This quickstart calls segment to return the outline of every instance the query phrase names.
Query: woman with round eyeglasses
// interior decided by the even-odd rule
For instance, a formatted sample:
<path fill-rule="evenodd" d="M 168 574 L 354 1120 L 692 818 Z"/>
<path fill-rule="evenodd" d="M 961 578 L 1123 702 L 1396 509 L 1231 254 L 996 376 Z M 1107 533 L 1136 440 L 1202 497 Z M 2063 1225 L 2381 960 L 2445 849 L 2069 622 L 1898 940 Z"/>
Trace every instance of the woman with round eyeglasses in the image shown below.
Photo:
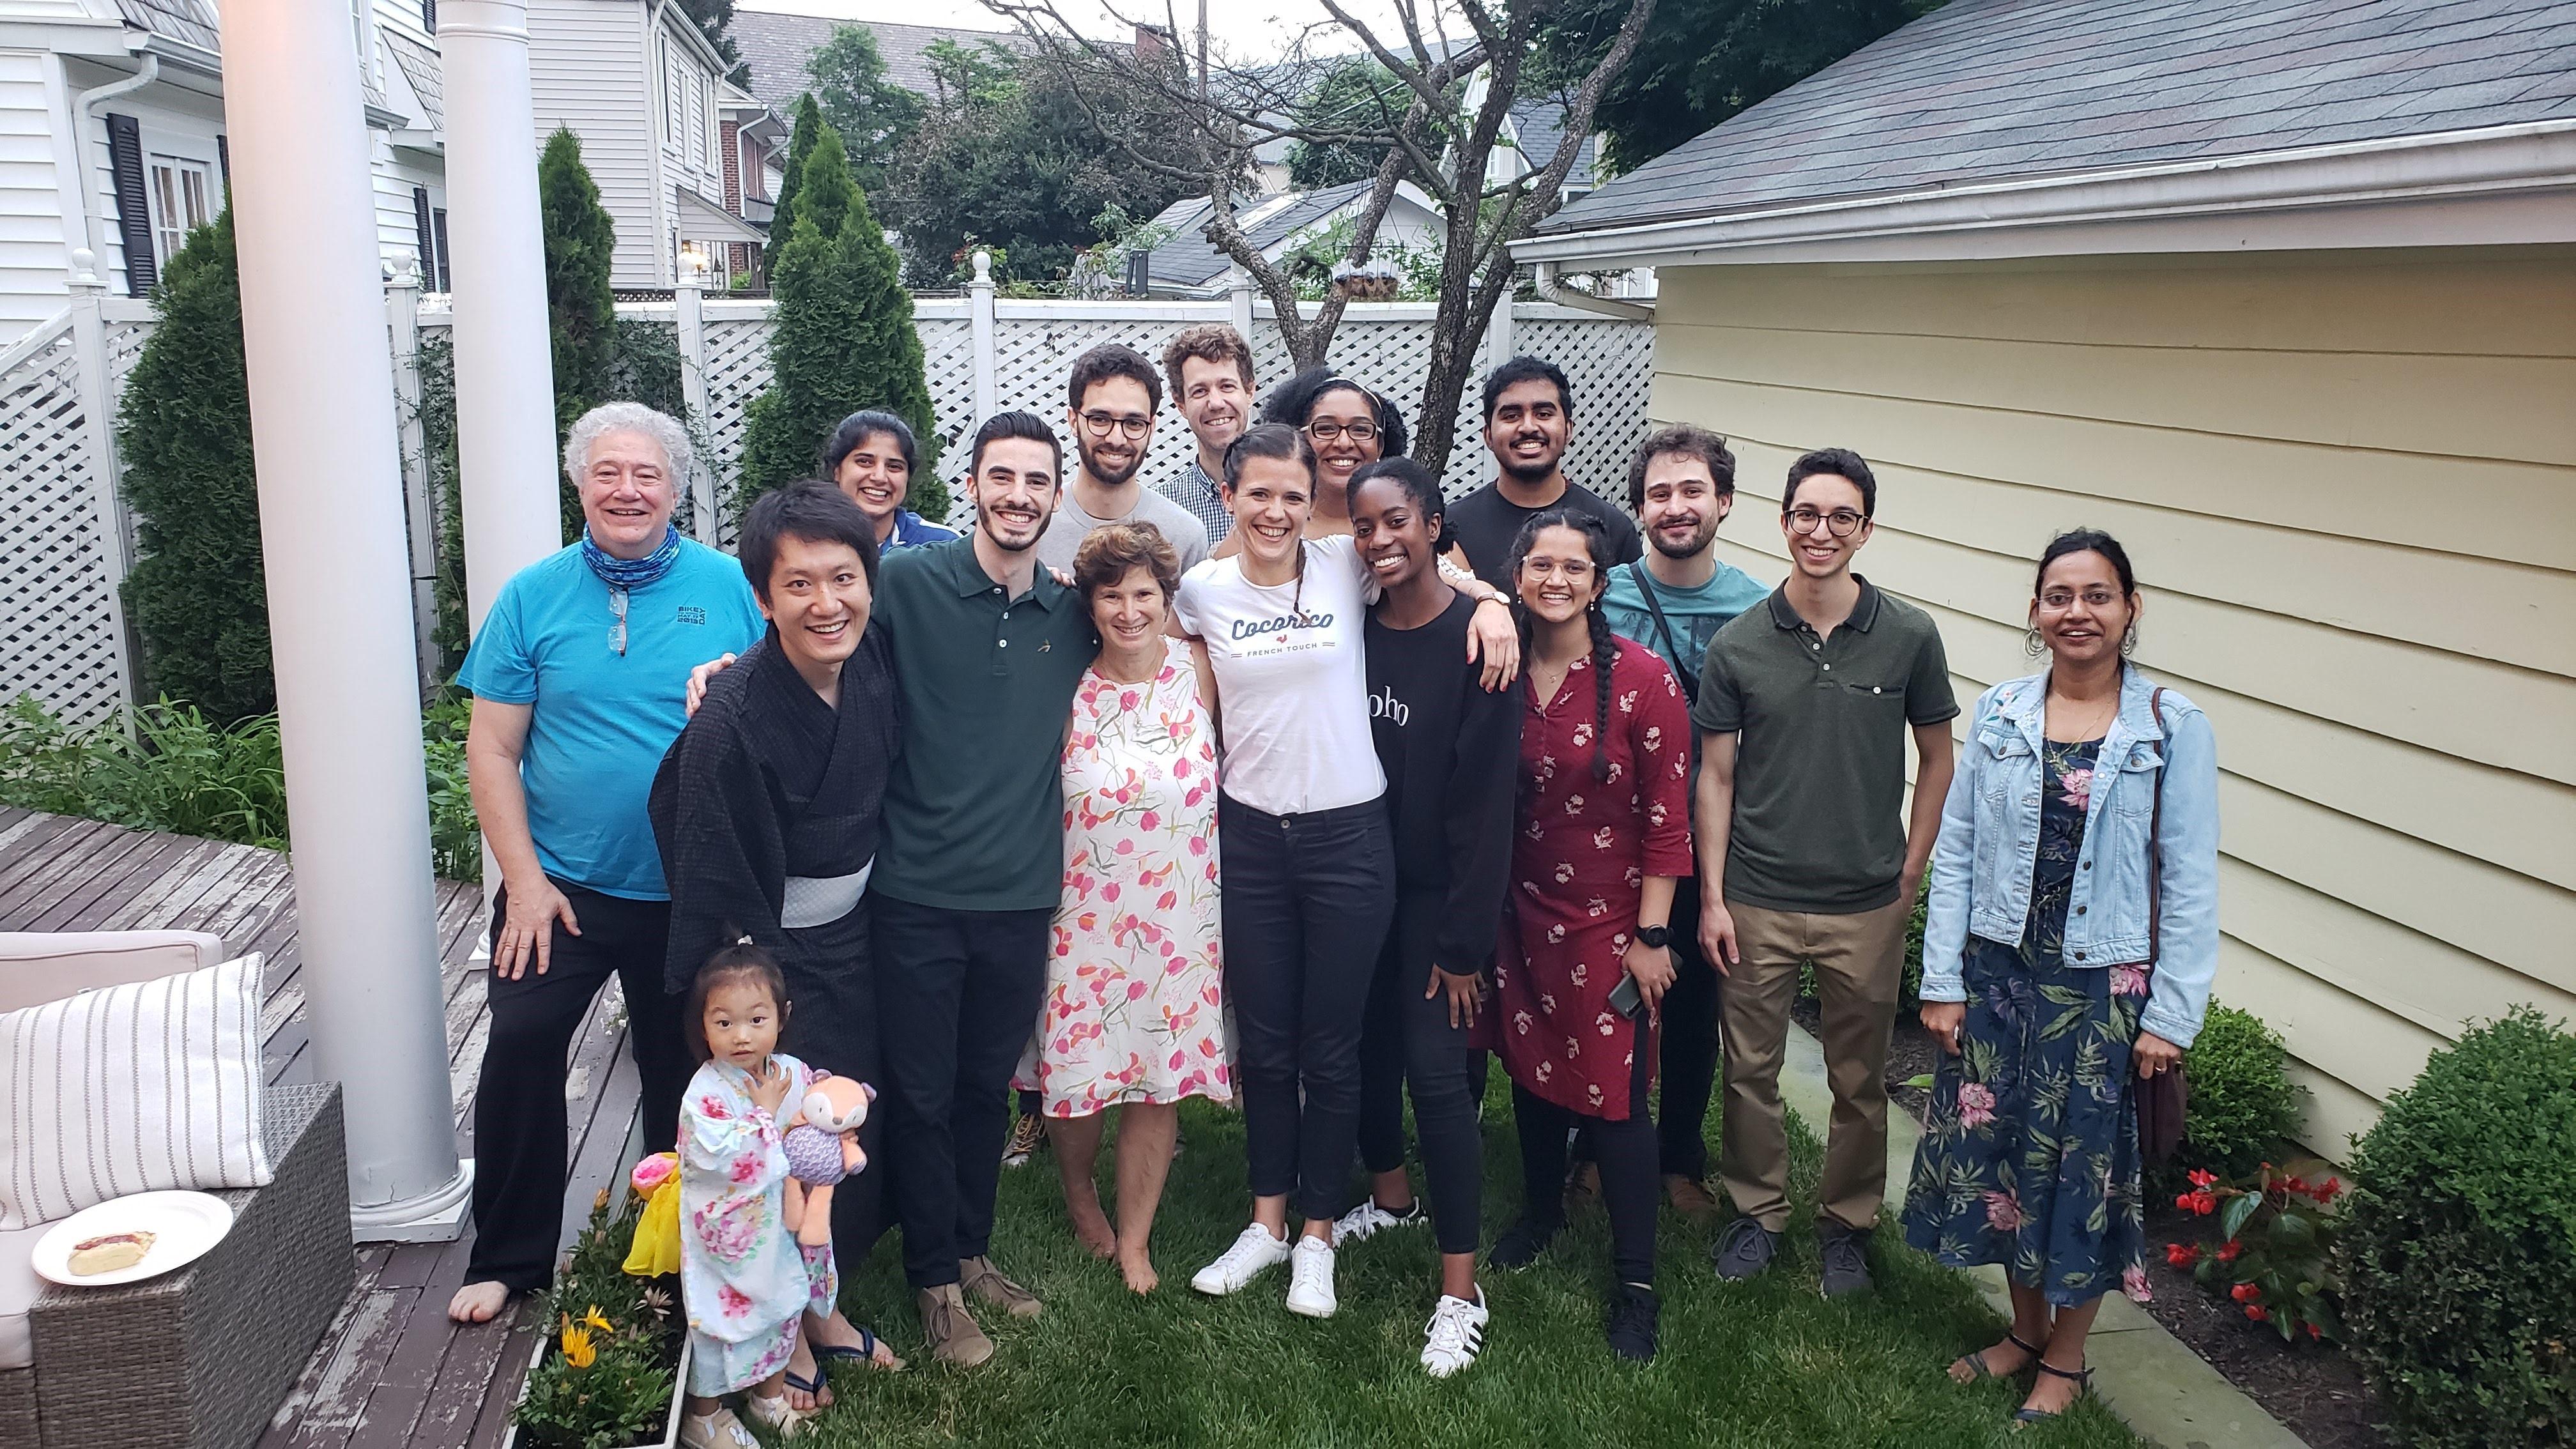
<path fill-rule="evenodd" d="M 1404 455 L 1410 442 L 1401 415 L 1393 404 L 1361 384 L 1322 366 L 1302 371 L 1275 388 L 1266 401 L 1262 421 L 1287 425 L 1304 434 L 1316 458 L 1316 497 L 1305 535 L 1311 539 L 1352 533 L 1349 493 L 1352 477 L 1371 462 Z"/>

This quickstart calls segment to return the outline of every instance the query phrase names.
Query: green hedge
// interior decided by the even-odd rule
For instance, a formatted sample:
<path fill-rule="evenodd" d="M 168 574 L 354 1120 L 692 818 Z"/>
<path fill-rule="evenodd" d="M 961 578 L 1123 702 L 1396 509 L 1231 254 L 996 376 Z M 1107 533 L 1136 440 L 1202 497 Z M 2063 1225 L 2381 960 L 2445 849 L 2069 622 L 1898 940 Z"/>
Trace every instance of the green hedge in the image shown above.
<path fill-rule="evenodd" d="M 2390 1100 L 2380 1120 L 2358 1145 L 2343 1238 L 2345 1340 L 2406 1443 L 2438 1449 L 2497 1449 L 2576 1443 L 2576 1036 L 2526 1006 L 2468 1032 L 2454 1047 L 2434 1054 L 2417 1082 Z"/>
<path fill-rule="evenodd" d="M 2286 1051 L 2282 1038 L 2251 1013 L 2212 1000 L 2184 1063 L 2189 1090 L 2184 1141 L 2174 1160 L 2159 1172 L 2165 1185 L 2177 1185 L 2188 1170 L 2206 1170 L 2234 1180 L 2255 1172 L 2264 1161 L 2280 1161 L 2280 1144 L 2297 1130 L 2301 1108 L 2298 1090 L 2286 1077 Z"/>

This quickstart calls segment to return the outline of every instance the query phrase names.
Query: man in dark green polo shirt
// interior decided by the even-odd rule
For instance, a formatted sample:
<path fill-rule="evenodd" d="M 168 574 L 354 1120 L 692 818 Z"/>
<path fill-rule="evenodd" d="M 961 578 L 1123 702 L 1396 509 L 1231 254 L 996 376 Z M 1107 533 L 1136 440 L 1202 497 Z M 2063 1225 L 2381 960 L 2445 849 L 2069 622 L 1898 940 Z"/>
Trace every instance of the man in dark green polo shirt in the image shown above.
<path fill-rule="evenodd" d="M 1692 714 L 1703 747 L 1694 808 L 1705 953 L 1729 977 L 1722 997 L 1725 1101 L 1720 1177 L 1740 1216 L 1726 1227 L 1715 1254 L 1722 1277 L 1747 1279 L 1766 1269 L 1789 1222 L 1787 1137 L 1777 1086 L 1801 962 L 1814 965 L 1834 1104 L 1819 1201 L 1823 1291 L 1834 1296 L 1871 1285 L 1864 1247 L 1884 1198 L 1888 1101 L 1883 1076 L 1899 989 L 1906 922 L 1933 846 L 1954 762 L 1948 722 L 1958 713 L 1937 628 L 1926 613 L 1880 591 L 1850 569 L 1872 532 L 1876 483 L 1864 460 L 1845 449 L 1805 454 L 1788 471 L 1781 521 L 1792 570 L 1776 592 L 1720 629 L 1709 645 Z M 1910 730 L 1920 759 L 1910 818 L 1904 821 L 1905 739 Z"/>
<path fill-rule="evenodd" d="M 994 1347 L 966 1307 L 966 1295 L 1018 1317 L 1036 1316 L 1039 1300 L 994 1268 L 987 1255 L 1008 1112 L 1007 1085 L 1041 1010 L 1049 926 L 1063 883 L 1059 748 L 1076 686 L 1098 643 L 1081 597 L 1038 566 L 1035 548 L 1061 495 L 1061 444 L 1043 418 L 1016 411 L 989 419 L 975 436 L 971 483 L 979 522 L 966 537 L 887 555 L 873 608 L 874 626 L 886 629 L 900 694 L 903 742 L 884 795 L 880 849 L 871 882 L 892 1196 L 903 1231 L 905 1267 L 934 1356 L 961 1367 L 984 1362 Z"/>

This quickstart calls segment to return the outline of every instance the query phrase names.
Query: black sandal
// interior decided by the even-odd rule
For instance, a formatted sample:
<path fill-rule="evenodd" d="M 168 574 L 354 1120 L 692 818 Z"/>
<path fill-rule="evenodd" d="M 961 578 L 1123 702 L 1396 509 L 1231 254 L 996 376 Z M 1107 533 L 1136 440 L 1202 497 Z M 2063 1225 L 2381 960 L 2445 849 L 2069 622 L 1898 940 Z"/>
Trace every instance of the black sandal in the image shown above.
<path fill-rule="evenodd" d="M 1971 1384 L 1997 1376 L 1986 1362 L 1985 1355 L 1992 1347 L 1963 1355 L 1957 1362 L 1965 1363 L 1971 1368 L 1972 1376 L 1967 1382 Z M 2008 1342 L 2021 1349 L 2030 1356 L 2031 1363 L 2037 1364 L 2045 1350 L 2021 1340 L 2015 1333 L 2008 1331 L 2005 1337 Z"/>
<path fill-rule="evenodd" d="M 2089 1366 L 2075 1371 L 2063 1370 L 2048 1364 L 2043 1360 L 2034 1360 L 2036 1366 L 2041 1372 L 2054 1377 L 2071 1381 L 2077 1385 L 2077 1399 L 2088 1393 L 2093 1372 Z M 2025 1407 L 2016 1411 L 2015 1418 L 2018 1423 L 2026 1425 L 2049 1422 L 2059 1418 L 2062 1412 L 2046 1412 Z"/>

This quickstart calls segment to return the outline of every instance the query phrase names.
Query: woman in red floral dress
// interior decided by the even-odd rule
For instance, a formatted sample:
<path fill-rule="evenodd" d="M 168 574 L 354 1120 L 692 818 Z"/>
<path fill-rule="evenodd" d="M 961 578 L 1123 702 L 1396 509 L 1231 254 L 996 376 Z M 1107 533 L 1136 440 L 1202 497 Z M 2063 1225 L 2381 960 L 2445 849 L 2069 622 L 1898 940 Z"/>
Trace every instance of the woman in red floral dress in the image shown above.
<path fill-rule="evenodd" d="M 1602 525 L 1585 515 L 1557 510 L 1532 519 L 1515 545 L 1509 569 L 1527 636 L 1521 783 L 1510 900 L 1496 966 L 1493 1029 L 1511 1079 L 1526 1191 L 1521 1218 L 1488 1255 L 1495 1268 L 1519 1268 L 1536 1259 L 1563 1227 L 1560 1191 L 1569 1129 L 1586 1125 L 1595 1144 L 1612 1228 L 1615 1279 L 1605 1327 L 1610 1345 L 1620 1356 L 1641 1361 L 1654 1355 L 1658 1307 L 1651 1283 L 1660 1158 L 1647 1103 L 1654 1062 L 1653 1013 L 1674 973 L 1664 937 L 1677 877 L 1690 873 L 1688 720 L 1685 703 L 1668 667 L 1650 649 L 1613 635 L 1600 606 L 1611 556 Z M 1614 989 L 1633 977 L 1638 999 L 1633 1018 L 1612 1003 Z"/>

